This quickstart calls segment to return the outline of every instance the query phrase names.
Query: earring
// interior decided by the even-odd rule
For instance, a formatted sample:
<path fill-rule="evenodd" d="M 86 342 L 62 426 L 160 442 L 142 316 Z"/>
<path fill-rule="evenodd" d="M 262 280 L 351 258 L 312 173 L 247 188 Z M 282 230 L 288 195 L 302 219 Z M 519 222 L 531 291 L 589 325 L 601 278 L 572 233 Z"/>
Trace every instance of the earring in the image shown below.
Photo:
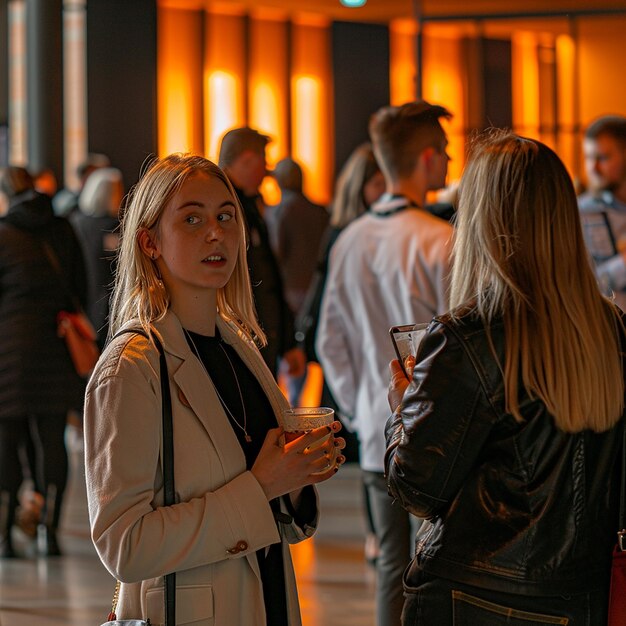
<path fill-rule="evenodd" d="M 156 256 L 154 251 L 152 251 L 151 254 L 151 260 L 155 261 L 153 260 L 155 260 L 155 256 Z"/>

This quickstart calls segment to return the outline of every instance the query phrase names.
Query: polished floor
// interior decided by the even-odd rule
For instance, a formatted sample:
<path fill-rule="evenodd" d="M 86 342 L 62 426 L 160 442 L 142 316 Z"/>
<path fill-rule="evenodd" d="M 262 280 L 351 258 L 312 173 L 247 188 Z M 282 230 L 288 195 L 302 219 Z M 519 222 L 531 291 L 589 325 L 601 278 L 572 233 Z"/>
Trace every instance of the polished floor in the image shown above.
<path fill-rule="evenodd" d="M 100 563 L 89 539 L 84 477 L 80 445 L 72 430 L 68 429 L 68 446 L 71 451 L 71 474 L 60 536 L 65 556 L 45 559 L 36 557 L 34 546 L 24 536 L 15 538 L 26 557 L 20 559 L 0 560 L 0 626 L 97 626 L 106 620 L 115 582 Z M 373 572 L 365 562 L 363 554 L 364 531 L 359 472 L 355 466 L 347 466 L 319 489 L 322 508 L 322 521 L 315 537 L 292 548 L 303 616 L 303 626 L 374 626 Z"/>

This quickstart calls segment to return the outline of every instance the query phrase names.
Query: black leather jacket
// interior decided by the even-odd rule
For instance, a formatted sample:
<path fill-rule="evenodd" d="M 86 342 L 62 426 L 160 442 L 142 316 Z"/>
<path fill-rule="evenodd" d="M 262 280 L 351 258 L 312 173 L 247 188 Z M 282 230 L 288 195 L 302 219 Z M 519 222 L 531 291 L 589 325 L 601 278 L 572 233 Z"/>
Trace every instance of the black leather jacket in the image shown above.
<path fill-rule="evenodd" d="M 608 588 L 611 551 L 616 539 L 622 424 L 600 435 L 589 431 L 571 434 L 559 431 L 541 401 L 530 399 L 523 390 L 519 393 L 523 424 L 505 412 L 502 374 L 493 355 L 484 325 L 472 315 L 457 321 L 445 316 L 434 319 L 419 350 L 414 376 L 401 407 L 386 423 L 387 446 L 386 467 L 390 492 L 410 512 L 431 522 L 423 524 L 417 537 L 416 564 L 432 575 L 498 591 L 532 595 L 559 595 Z M 492 342 L 500 362 L 504 363 L 504 325 L 495 323 L 490 329 Z M 410 568 L 406 574 L 408 586 L 414 583 Z"/>

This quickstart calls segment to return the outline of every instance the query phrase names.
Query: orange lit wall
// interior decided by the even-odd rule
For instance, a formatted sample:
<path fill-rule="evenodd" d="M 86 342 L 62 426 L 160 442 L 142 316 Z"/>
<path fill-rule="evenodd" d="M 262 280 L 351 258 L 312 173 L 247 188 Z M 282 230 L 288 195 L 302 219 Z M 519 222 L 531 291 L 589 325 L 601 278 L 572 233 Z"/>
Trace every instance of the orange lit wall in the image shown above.
<path fill-rule="evenodd" d="M 205 13 L 205 40 L 203 86 L 204 104 L 204 133 L 205 155 L 217 163 L 220 139 L 226 130 L 243 125 L 245 121 L 245 100 L 244 85 L 246 66 L 245 52 L 246 48 L 244 18 L 240 15 L 230 15 L 215 13 Z"/>
<path fill-rule="evenodd" d="M 395 20 L 390 23 L 390 103 L 397 106 L 416 99 L 416 84 L 417 68 L 416 45 L 417 25 L 414 20 Z"/>
<path fill-rule="evenodd" d="M 576 51 L 574 41 L 570 35 L 563 34 L 556 37 L 557 73 L 557 95 L 559 130 L 556 149 L 559 155 L 572 175 L 576 175 L 580 163 L 577 157 L 578 145 L 578 139 L 576 135 L 576 114 L 575 99 L 576 95 L 575 72 L 575 59 Z"/>
<path fill-rule="evenodd" d="M 580 118 L 584 126 L 594 118 L 603 114 L 612 113 L 626 115 L 626 82 L 624 78 L 624 63 L 626 59 L 626 17 L 615 17 L 608 18 L 589 18 L 579 23 L 579 54 Z"/>
<path fill-rule="evenodd" d="M 333 135 L 332 118 L 332 81 L 329 28 L 325 21 L 301 21 L 293 23 L 293 34 L 291 92 L 292 148 L 292 157 L 302 165 L 304 176 L 304 191 L 315 203 L 326 204 L 330 201 L 332 182 L 333 162 L 331 140 Z"/>
<path fill-rule="evenodd" d="M 522 135 L 539 139 L 540 112 L 539 107 L 539 69 L 537 49 L 537 37 L 534 32 L 515 32 L 512 37 L 512 67 L 513 83 L 512 87 L 513 101 L 513 122 L 514 130 Z"/>
<path fill-rule="evenodd" d="M 249 112 L 250 125 L 273 138 L 266 152 L 269 169 L 272 169 L 278 161 L 289 154 L 288 137 L 288 112 L 287 98 L 289 86 L 288 73 L 287 23 L 283 17 L 274 16 L 266 12 L 251 20 L 250 27 Z M 280 191 L 272 178 L 266 178 L 262 191 L 266 204 L 276 204 L 280 199 Z"/>
<path fill-rule="evenodd" d="M 190 152 L 203 154 L 204 148 L 202 116 L 202 61 L 203 57 L 202 44 L 203 14 L 199 11 L 189 11 L 159 7 L 158 12 L 158 38 L 157 61 L 158 151 L 161 156 L 177 151 Z"/>
<path fill-rule="evenodd" d="M 442 119 L 442 124 L 447 132 L 449 144 L 448 153 L 451 157 L 448 172 L 448 183 L 460 179 L 464 163 L 465 145 L 465 113 L 461 40 L 457 37 L 437 35 L 436 28 L 429 28 L 423 39 L 423 95 L 424 99 L 434 104 L 444 105 L 454 116 L 450 122 Z"/>

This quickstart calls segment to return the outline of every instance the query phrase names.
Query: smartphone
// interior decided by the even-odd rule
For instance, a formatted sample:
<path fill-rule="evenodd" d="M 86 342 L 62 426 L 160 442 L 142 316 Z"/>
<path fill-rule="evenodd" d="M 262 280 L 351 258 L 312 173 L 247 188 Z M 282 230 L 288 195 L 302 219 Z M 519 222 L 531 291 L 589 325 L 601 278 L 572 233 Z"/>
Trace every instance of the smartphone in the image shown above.
<path fill-rule="evenodd" d="M 414 324 L 395 326 L 391 327 L 389 331 L 397 358 L 406 377 L 410 379 L 405 367 L 405 360 L 410 355 L 415 355 L 422 339 L 428 326 L 426 322 L 421 324 Z"/>

